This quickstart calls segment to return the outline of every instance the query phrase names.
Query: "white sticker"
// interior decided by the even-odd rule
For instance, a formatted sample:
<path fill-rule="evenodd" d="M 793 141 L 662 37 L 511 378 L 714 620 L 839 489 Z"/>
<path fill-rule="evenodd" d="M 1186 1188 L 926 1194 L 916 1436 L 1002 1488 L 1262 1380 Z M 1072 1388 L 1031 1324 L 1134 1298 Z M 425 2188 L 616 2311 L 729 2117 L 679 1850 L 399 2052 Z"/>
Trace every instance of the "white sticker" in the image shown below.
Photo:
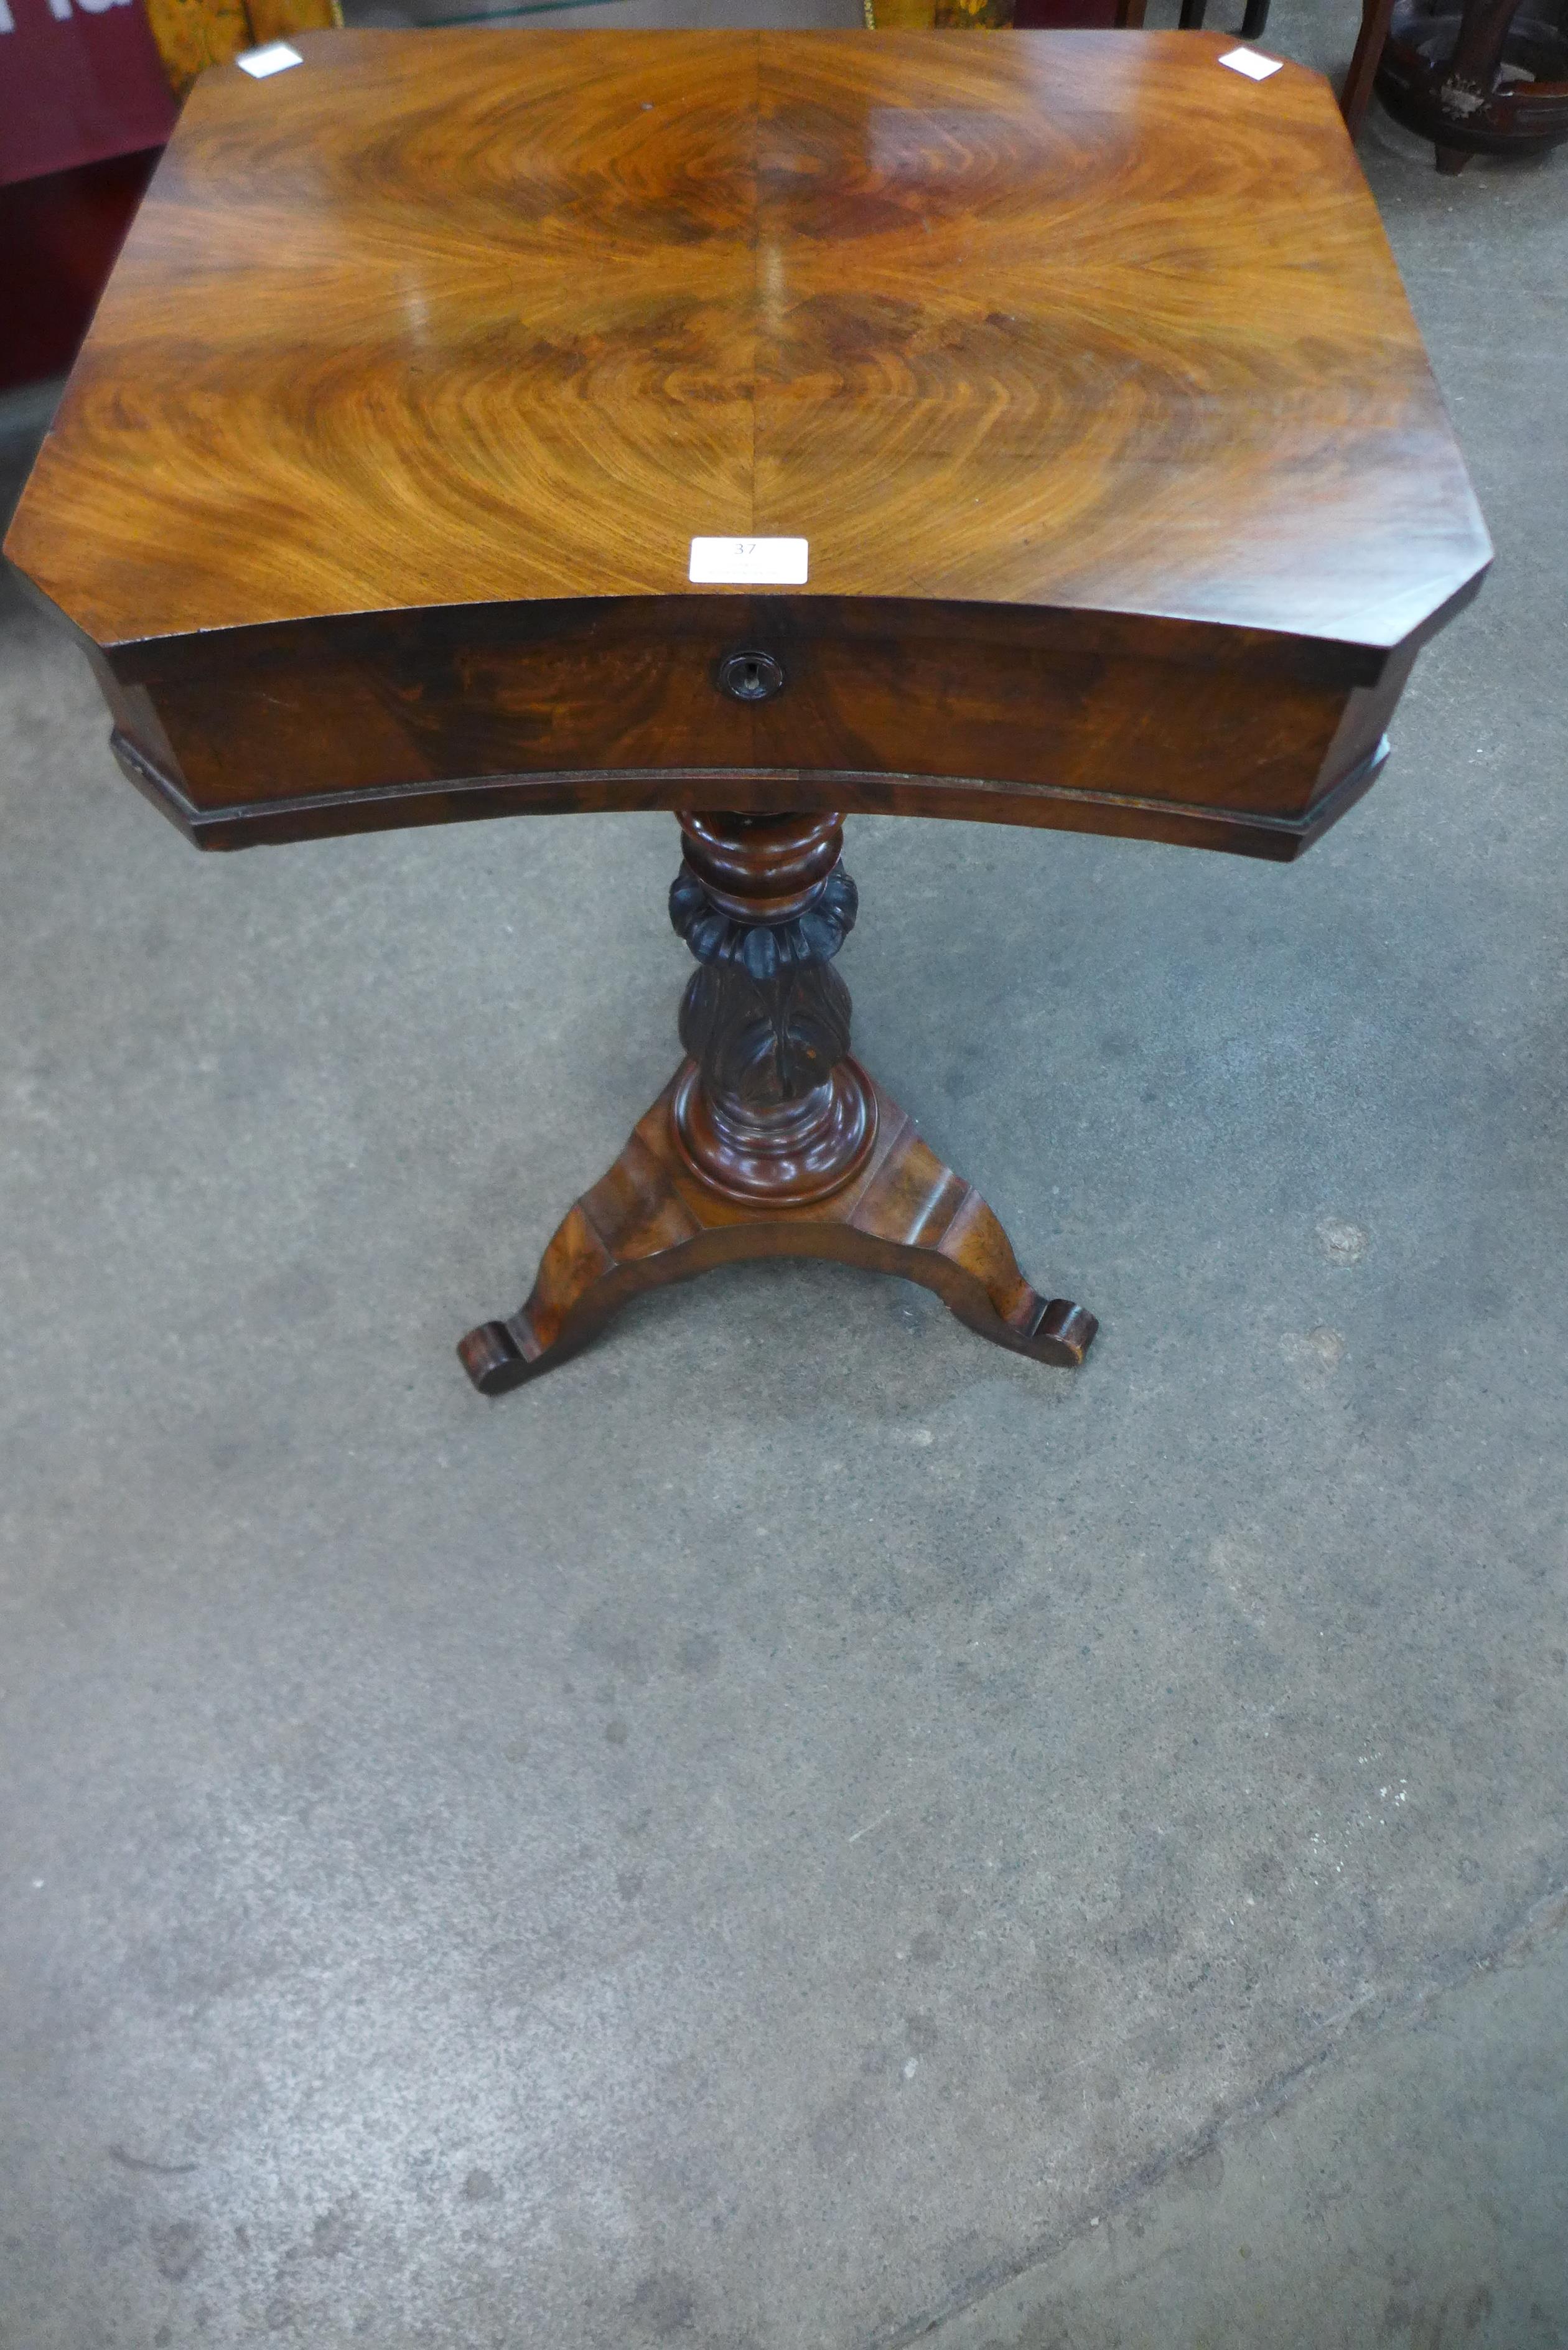
<path fill-rule="evenodd" d="M 1255 81 L 1262 81 L 1282 68 L 1282 61 L 1267 57 L 1253 50 L 1236 48 L 1221 56 L 1217 62 Z"/>
<path fill-rule="evenodd" d="M 255 78 L 265 78 L 304 62 L 301 54 L 286 42 L 277 41 L 238 55 L 234 61 L 246 73 Z"/>
<path fill-rule="evenodd" d="M 693 537 L 691 542 L 689 578 L 694 584 L 747 584 L 805 585 L 807 579 L 808 542 L 804 538 Z"/>

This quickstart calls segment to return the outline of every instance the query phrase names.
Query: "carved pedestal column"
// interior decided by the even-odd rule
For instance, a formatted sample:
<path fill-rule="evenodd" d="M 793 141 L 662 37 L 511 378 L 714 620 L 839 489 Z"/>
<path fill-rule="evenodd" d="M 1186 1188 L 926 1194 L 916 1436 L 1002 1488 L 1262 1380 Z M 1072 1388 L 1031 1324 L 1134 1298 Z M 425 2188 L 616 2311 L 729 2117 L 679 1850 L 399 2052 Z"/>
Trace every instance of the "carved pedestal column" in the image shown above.
<path fill-rule="evenodd" d="M 908 1118 L 850 1055 L 850 995 L 832 964 L 857 914 L 857 889 L 841 866 L 842 818 L 833 813 L 753 816 L 682 814 L 684 860 L 670 892 L 670 919 L 698 962 L 680 1010 L 680 1035 L 688 1057 L 637 1128 L 610 1172 L 572 1209 L 545 1252 L 533 1293 L 515 1316 L 472 1330 L 458 1349 L 472 1379 L 489 1395 L 519 1384 L 576 1349 L 633 1294 L 742 1258 L 792 1254 L 825 1257 L 923 1282 L 966 1324 L 997 1343 L 1051 1364 L 1080 1363 L 1096 1329 L 1093 1316 L 1065 1300 L 1043 1300 L 1023 1278 L 1002 1229 L 977 1193 L 930 1153 Z"/>
<path fill-rule="evenodd" d="M 680 1009 L 680 1036 L 692 1064 L 679 1080 L 673 1113 L 677 1143 L 695 1175 L 735 1200 L 795 1206 L 827 1196 L 853 1173 L 874 1144 L 877 1115 L 871 1084 L 849 1056 L 851 998 L 831 964 L 857 912 L 857 891 L 841 866 L 842 818 L 836 815 L 779 818 L 708 817 L 690 813 L 680 817 L 686 858 L 670 894 L 671 920 L 699 962 Z"/>

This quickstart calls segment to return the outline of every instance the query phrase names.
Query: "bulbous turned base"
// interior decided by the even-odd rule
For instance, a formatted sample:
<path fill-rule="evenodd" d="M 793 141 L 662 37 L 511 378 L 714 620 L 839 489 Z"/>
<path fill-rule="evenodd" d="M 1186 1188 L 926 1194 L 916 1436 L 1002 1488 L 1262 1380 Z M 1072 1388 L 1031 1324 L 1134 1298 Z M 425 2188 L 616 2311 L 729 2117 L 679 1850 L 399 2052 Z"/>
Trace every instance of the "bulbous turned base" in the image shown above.
<path fill-rule="evenodd" d="M 865 1072 L 850 1058 L 836 1065 L 826 1081 L 801 1097 L 760 1109 L 709 1095 L 696 1065 L 689 1065 L 679 1081 L 671 1104 L 671 1124 L 677 1147 L 692 1174 L 729 1199 L 789 1207 L 824 1199 L 845 1184 L 865 1161 L 876 1139 L 877 1097 Z"/>

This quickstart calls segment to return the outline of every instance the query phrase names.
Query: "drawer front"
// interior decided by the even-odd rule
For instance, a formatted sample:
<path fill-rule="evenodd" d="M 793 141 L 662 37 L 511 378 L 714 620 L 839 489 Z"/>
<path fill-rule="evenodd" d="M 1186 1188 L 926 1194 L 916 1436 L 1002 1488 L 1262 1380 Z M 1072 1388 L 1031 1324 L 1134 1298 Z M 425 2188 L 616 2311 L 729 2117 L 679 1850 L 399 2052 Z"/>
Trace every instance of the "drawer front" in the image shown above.
<path fill-rule="evenodd" d="M 193 834 L 224 844 L 460 817 L 575 807 L 842 806 L 1189 838 L 1269 855 L 1293 855 L 1318 804 L 1375 751 L 1407 667 L 1355 652 L 1194 625 L 997 608 L 717 597 L 371 616 L 119 649 L 105 677 L 131 765 Z"/>

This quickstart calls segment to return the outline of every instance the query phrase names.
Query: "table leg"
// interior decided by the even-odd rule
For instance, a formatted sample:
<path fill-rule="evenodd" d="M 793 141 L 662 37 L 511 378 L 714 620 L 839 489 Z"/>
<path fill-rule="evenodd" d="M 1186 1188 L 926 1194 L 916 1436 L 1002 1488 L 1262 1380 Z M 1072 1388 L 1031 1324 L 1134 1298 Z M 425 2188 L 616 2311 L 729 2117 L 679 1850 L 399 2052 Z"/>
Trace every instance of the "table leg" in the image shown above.
<path fill-rule="evenodd" d="M 778 1255 L 826 1258 L 922 1282 L 980 1336 L 1044 1363 L 1081 1363 L 1097 1327 L 1093 1316 L 1064 1299 L 1045 1300 L 1024 1281 L 1002 1228 L 977 1192 L 930 1152 L 907 1117 L 849 1055 L 850 998 L 831 963 L 857 914 L 856 887 L 841 868 L 842 821 L 836 814 L 750 817 L 683 814 L 685 859 L 671 892 L 671 919 L 699 962 L 681 1005 L 680 1034 L 688 1055 L 604 1179 L 576 1203 L 545 1251 L 530 1299 L 510 1321 L 483 1323 L 463 1339 L 458 1351 L 475 1386 L 493 1396 L 541 1373 L 584 1345 L 632 1295 L 730 1262 Z"/>
<path fill-rule="evenodd" d="M 1438 107 L 1457 124 L 1482 111 L 1498 87 L 1505 47 L 1521 0 L 1465 0 L 1454 52 L 1437 94 Z M 1439 136 L 1435 141 L 1436 168 L 1445 175 L 1456 175 L 1466 168 L 1474 150 L 1445 144 Z"/>
<path fill-rule="evenodd" d="M 1365 0 L 1362 23 L 1352 62 L 1341 93 L 1341 112 L 1352 141 L 1358 136 L 1372 91 L 1377 66 L 1387 39 L 1395 0 Z"/>

